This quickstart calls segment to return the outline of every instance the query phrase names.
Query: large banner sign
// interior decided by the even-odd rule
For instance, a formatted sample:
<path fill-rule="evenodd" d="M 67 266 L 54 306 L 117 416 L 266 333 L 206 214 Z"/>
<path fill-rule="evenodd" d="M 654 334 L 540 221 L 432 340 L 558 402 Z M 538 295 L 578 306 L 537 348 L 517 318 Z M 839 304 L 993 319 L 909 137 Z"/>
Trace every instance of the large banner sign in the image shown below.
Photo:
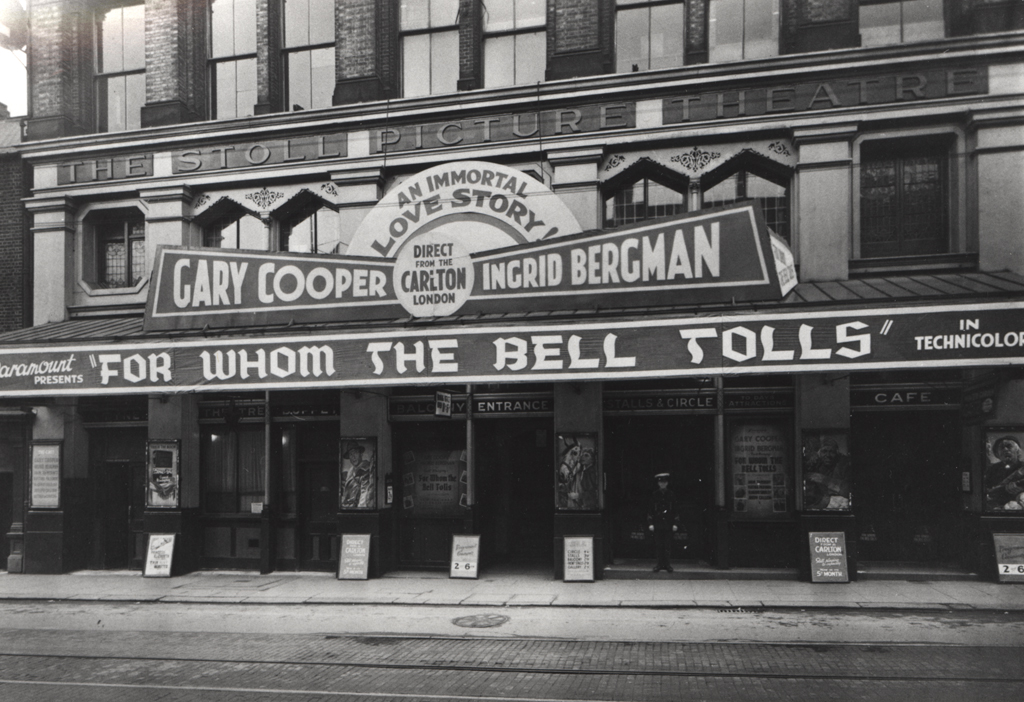
<path fill-rule="evenodd" d="M 631 307 L 781 299 L 797 284 L 792 256 L 784 242 L 770 234 L 755 202 L 705 211 L 653 224 L 612 232 L 564 237 L 474 253 L 469 246 L 480 242 L 455 228 L 453 222 L 420 232 L 405 245 L 393 243 L 397 258 L 265 253 L 165 247 L 159 249 L 146 318 L 146 330 L 241 327 L 265 324 L 320 323 L 349 319 L 394 319 L 402 316 L 431 317 L 499 311 Z M 476 235 L 486 228 L 474 217 Z"/>
<path fill-rule="evenodd" d="M 754 373 L 1012 365 L 1024 364 L 1024 302 L 995 304 L 648 319 L 562 324 L 486 325 L 253 338 L 210 338 L 62 347 L 8 348 L 0 350 L 0 397 L 178 392 L 212 390 L 258 390 L 383 385 L 670 377 Z"/>

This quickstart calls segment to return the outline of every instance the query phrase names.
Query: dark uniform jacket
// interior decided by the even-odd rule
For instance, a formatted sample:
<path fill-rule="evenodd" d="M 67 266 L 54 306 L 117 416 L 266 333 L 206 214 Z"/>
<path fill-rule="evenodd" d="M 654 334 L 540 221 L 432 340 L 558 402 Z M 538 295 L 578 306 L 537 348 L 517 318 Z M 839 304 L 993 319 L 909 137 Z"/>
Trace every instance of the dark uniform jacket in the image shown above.
<path fill-rule="evenodd" d="M 659 489 L 655 489 L 651 501 L 651 507 L 648 517 L 648 526 L 654 525 L 655 530 L 671 530 L 673 526 L 678 526 L 679 520 L 677 499 L 670 488 L 663 492 Z"/>

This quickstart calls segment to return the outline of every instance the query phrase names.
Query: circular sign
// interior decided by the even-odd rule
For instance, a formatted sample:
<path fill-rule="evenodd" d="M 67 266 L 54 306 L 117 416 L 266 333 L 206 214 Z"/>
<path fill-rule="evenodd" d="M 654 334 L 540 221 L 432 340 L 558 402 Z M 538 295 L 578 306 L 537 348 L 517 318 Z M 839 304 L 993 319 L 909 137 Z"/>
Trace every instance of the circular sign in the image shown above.
<path fill-rule="evenodd" d="M 393 284 L 398 300 L 409 313 L 416 317 L 437 317 L 451 315 L 458 311 L 470 296 L 474 282 L 474 268 L 469 252 L 458 240 L 439 231 L 430 231 L 419 235 L 401 250 L 396 260 L 393 275 Z"/>

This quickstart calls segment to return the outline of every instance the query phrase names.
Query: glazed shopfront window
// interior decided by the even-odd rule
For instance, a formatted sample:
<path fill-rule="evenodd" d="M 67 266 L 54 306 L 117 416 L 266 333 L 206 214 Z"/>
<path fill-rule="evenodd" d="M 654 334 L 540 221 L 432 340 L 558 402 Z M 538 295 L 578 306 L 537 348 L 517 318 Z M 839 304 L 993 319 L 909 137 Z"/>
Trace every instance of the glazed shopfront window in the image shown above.
<path fill-rule="evenodd" d="M 265 464 L 264 428 L 262 424 L 247 425 L 237 424 L 233 426 L 222 425 L 203 427 L 200 451 L 203 492 L 202 501 L 204 511 L 210 513 L 252 513 L 252 504 L 264 501 Z"/>
<path fill-rule="evenodd" d="M 616 73 L 625 73 L 678 67 L 684 64 L 685 4 L 681 2 L 646 2 L 642 0 L 617 0 L 615 19 L 615 37 Z"/>
<path fill-rule="evenodd" d="M 97 43 L 96 48 L 97 96 L 99 131 L 112 132 L 141 128 L 141 109 L 145 102 L 145 8 L 143 4 L 112 7 L 97 18 Z"/>

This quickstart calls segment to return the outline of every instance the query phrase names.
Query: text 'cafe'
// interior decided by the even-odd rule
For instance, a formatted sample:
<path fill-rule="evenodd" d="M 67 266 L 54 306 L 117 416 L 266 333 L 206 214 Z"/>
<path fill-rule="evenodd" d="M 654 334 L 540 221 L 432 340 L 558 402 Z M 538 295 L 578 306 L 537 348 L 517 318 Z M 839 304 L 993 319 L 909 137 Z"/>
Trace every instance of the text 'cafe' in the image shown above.
<path fill-rule="evenodd" d="M 147 534 L 175 533 L 175 573 L 192 569 L 337 570 L 344 535 L 369 535 L 369 577 L 400 569 L 448 568 L 455 536 L 477 535 L 482 567 L 505 563 L 541 565 L 562 578 L 566 538 L 588 537 L 596 576 L 654 558 L 645 521 L 655 473 L 670 472 L 682 522 L 672 544 L 674 560 L 699 568 L 769 567 L 809 574 L 808 534 L 854 558 L 880 555 L 879 528 L 895 520 L 871 495 L 872 437 L 887 406 L 911 410 L 924 437 L 943 434 L 957 443 L 969 419 L 960 372 L 1018 365 L 1024 348 L 1021 302 L 873 305 L 866 298 L 816 304 L 800 297 L 792 253 L 768 228 L 753 200 L 615 230 L 584 233 L 556 194 L 518 170 L 468 161 L 435 167 L 406 180 L 367 214 L 343 256 L 163 246 L 157 252 L 144 319 L 119 331 L 118 340 L 23 342 L 0 340 L 0 395 L 44 421 L 73 400 L 83 427 L 128 487 L 88 490 L 69 470 L 69 438 L 31 441 L 23 557 L 25 572 L 63 572 L 77 568 L 76 538 L 99 514 L 130 510 L 135 516 L 127 542 L 104 541 L 104 559 L 138 566 Z M 934 558 L 950 522 L 942 513 L 919 514 L 907 547 Z M 954 446 L 942 471 L 959 474 L 966 495 L 982 477 Z M 982 405 L 998 401 L 981 372 L 973 395 Z M 181 168 L 197 170 L 207 162 L 196 155 Z"/>

